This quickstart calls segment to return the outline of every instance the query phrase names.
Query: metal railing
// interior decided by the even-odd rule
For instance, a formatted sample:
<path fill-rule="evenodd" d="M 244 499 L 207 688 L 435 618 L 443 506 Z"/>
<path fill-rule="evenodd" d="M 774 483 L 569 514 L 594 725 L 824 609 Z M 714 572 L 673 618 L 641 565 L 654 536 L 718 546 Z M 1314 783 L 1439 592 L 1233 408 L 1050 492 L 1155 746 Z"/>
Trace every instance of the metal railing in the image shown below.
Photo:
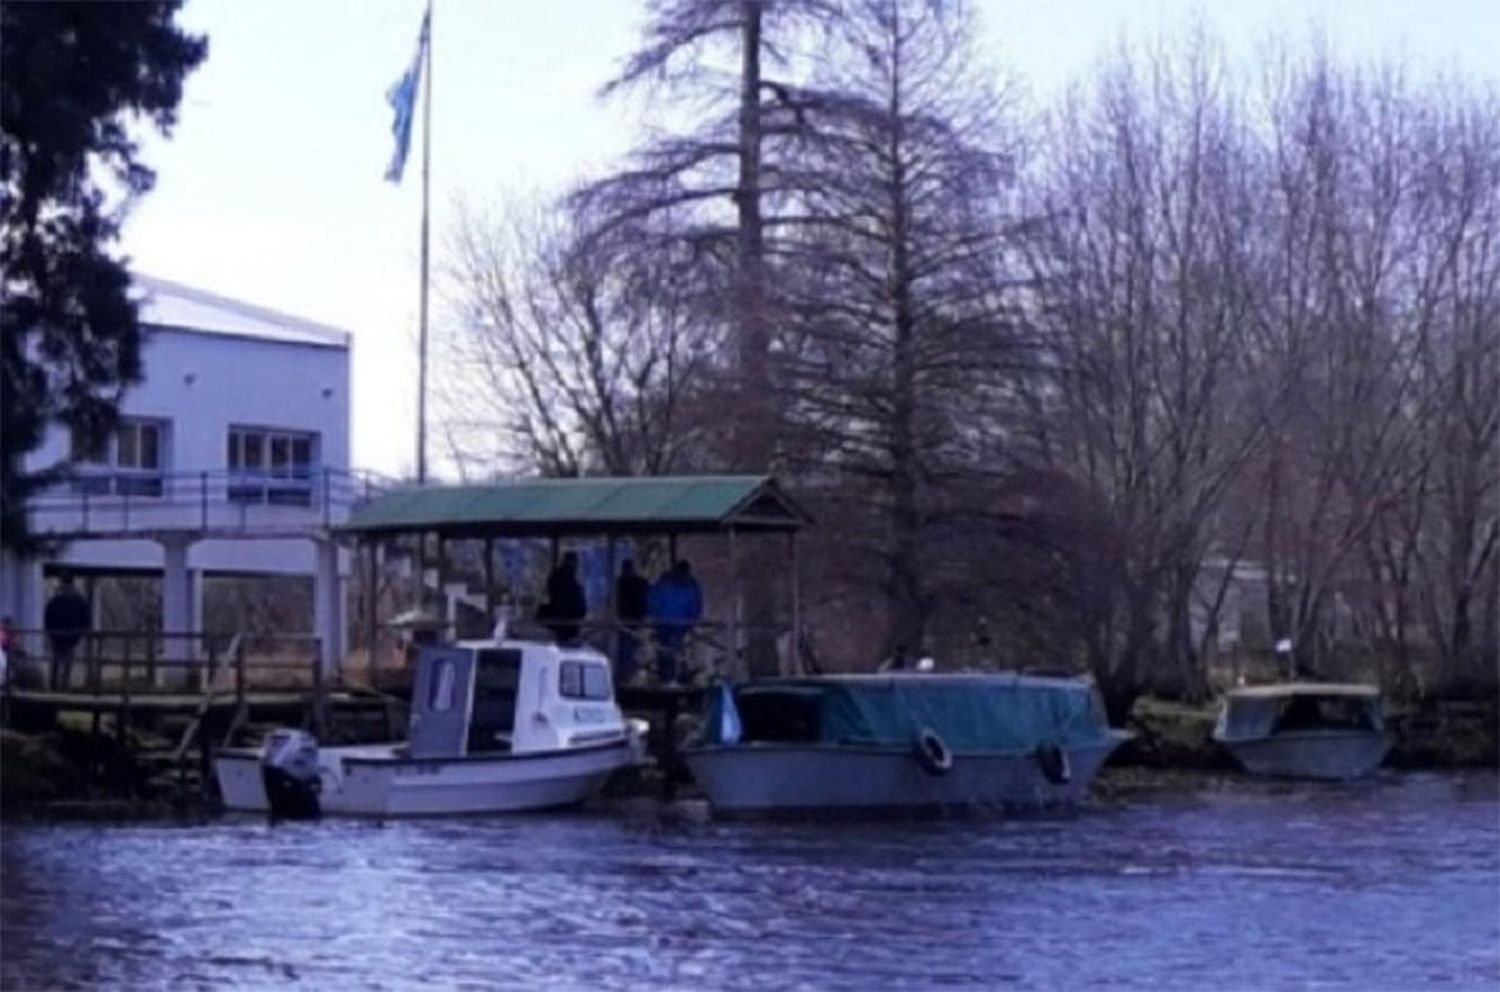
<path fill-rule="evenodd" d="M 323 467 L 311 467 L 278 473 L 222 469 L 152 474 L 133 470 L 126 474 L 102 474 L 90 471 L 77 471 L 27 500 L 32 526 L 38 533 L 78 533 L 176 527 L 240 529 L 277 528 L 300 524 L 327 527 L 344 522 L 353 508 L 396 486 L 395 480 L 376 473 Z"/>

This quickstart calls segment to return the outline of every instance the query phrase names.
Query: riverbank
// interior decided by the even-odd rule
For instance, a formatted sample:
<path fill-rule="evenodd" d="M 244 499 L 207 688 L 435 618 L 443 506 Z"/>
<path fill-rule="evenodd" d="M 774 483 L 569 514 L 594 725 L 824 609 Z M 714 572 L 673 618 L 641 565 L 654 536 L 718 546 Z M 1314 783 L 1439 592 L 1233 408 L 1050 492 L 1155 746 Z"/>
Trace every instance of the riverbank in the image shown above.
<path fill-rule="evenodd" d="M 209 811 L 194 780 L 188 780 L 186 789 L 174 773 L 137 768 L 112 736 L 98 736 L 65 726 L 35 734 L 0 728 L 0 819 L 120 819 L 201 816 Z M 1195 705 L 1147 697 L 1137 701 L 1128 727 L 1137 735 L 1113 757 L 1095 793 L 1104 800 L 1120 799 L 1140 790 L 1156 792 L 1191 791 L 1202 787 L 1206 779 L 1239 775 L 1231 758 L 1211 737 L 1217 709 L 1211 704 Z M 1386 721 L 1393 745 L 1385 767 L 1406 770 L 1450 770 L 1500 767 L 1500 700 L 1481 701 L 1433 701 L 1421 706 L 1391 707 Z M 650 769 L 612 782 L 606 797 L 618 801 L 662 795 L 661 775 Z"/>

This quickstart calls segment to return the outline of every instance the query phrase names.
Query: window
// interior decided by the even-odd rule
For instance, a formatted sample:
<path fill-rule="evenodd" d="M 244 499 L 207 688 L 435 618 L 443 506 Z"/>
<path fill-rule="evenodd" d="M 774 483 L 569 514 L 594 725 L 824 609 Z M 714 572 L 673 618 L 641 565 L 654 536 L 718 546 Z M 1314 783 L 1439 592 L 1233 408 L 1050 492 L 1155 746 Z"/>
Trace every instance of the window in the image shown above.
<path fill-rule="evenodd" d="M 77 474 L 74 484 L 76 490 L 92 494 L 111 495 L 160 496 L 163 490 L 164 444 L 165 422 L 154 420 L 129 418 L 121 421 L 114 433 L 98 441 L 74 433 L 71 451 Z"/>
<path fill-rule="evenodd" d="M 433 712 L 445 712 L 452 709 L 456 676 L 454 662 L 450 659 L 443 659 L 436 664 L 431 683 L 429 699 L 429 709 Z"/>
<path fill-rule="evenodd" d="M 564 698 L 594 700 L 607 700 L 611 697 L 607 670 L 604 665 L 573 661 L 564 661 L 561 666 L 559 678 L 559 692 Z"/>
<path fill-rule="evenodd" d="M 316 435 L 311 433 L 248 427 L 232 427 L 228 434 L 226 451 L 227 465 L 230 471 L 229 498 L 237 502 L 259 502 L 286 505 L 310 506 L 312 501 L 312 481 L 316 464 Z"/>

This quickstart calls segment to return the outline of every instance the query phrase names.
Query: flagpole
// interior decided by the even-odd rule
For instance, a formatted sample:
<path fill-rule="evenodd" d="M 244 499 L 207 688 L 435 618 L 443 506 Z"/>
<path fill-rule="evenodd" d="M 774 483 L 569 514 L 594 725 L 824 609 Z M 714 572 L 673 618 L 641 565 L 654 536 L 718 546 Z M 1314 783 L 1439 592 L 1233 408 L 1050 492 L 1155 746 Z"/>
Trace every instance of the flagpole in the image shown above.
<path fill-rule="evenodd" d="M 427 459 L 426 455 L 429 286 L 429 217 L 432 83 L 433 73 L 432 42 L 432 0 L 428 0 L 426 15 L 425 84 L 423 88 L 423 144 L 419 319 L 419 377 L 416 474 L 418 484 L 425 484 L 427 480 Z"/>

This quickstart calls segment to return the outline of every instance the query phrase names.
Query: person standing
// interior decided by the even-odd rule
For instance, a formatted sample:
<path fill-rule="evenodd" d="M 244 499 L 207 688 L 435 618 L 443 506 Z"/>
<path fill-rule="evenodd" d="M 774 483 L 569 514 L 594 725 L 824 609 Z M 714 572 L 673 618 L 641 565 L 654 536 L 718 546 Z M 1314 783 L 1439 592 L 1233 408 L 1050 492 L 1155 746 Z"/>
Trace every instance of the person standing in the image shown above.
<path fill-rule="evenodd" d="M 576 553 L 570 551 L 563 555 L 559 564 L 549 576 L 546 589 L 547 598 L 537 616 L 553 631 L 558 642 L 562 644 L 572 644 L 576 642 L 580 631 L 580 626 L 587 613 L 586 599 L 577 575 L 578 559 Z"/>
<path fill-rule="evenodd" d="M 666 575 L 662 576 L 650 590 L 649 607 L 655 626 L 659 677 L 664 684 L 674 684 L 678 681 L 681 650 L 688 635 L 701 618 L 703 611 L 703 598 L 701 588 L 686 560 L 678 560 Z"/>
<path fill-rule="evenodd" d="M 615 590 L 616 613 L 620 626 L 616 673 L 616 685 L 627 685 L 636 673 L 639 649 L 648 610 L 649 585 L 644 577 L 637 572 L 632 559 L 625 559 L 622 563 Z"/>
<path fill-rule="evenodd" d="M 77 644 L 87 633 L 90 627 L 90 608 L 88 602 L 75 588 L 71 574 L 64 574 L 60 579 L 58 590 L 47 604 L 44 614 L 44 626 L 49 639 L 53 659 L 52 686 L 53 690 L 67 690 L 71 680 L 71 667 Z"/>

